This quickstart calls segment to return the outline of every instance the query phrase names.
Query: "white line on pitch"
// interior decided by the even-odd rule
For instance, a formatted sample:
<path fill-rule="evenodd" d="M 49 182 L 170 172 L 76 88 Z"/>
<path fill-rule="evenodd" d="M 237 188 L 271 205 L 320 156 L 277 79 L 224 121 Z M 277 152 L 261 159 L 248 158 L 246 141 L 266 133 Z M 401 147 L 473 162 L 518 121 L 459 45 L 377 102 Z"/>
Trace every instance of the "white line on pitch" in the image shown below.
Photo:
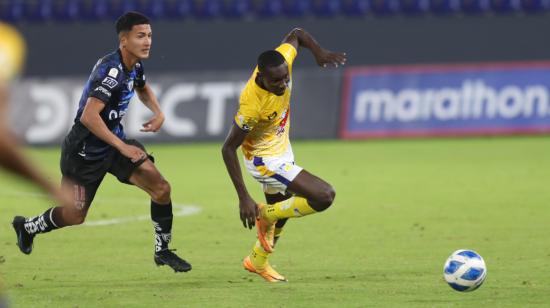
<path fill-rule="evenodd" d="M 144 215 L 140 216 L 135 216 L 123 217 L 101 220 L 87 221 L 82 225 L 87 226 L 101 226 L 126 223 L 137 221 L 149 220 L 151 219 L 150 215 Z M 194 215 L 200 212 L 201 208 L 197 206 L 193 205 L 183 205 L 173 204 L 173 208 L 178 210 L 173 212 L 173 216 L 176 217 L 189 216 Z"/>
<path fill-rule="evenodd" d="M 137 221 L 149 220 L 151 219 L 150 215 L 142 215 L 140 216 L 131 216 L 108 219 L 86 221 L 82 226 L 102 226 L 126 223 Z M 178 217 L 189 216 L 198 214 L 201 210 L 201 206 L 193 205 L 173 204 L 173 210 L 174 208 L 173 216 Z M 8 192 L 4 191 L 0 194 L 4 195 L 22 197 L 27 197 L 43 199 L 47 199 L 50 197 L 46 194 L 38 192 L 12 191 Z M 124 199 L 125 201 L 136 202 L 142 202 L 144 199 L 130 198 L 123 198 L 111 197 L 106 199 L 100 198 L 98 200 L 94 200 L 94 203 L 107 203 L 111 199 Z"/>

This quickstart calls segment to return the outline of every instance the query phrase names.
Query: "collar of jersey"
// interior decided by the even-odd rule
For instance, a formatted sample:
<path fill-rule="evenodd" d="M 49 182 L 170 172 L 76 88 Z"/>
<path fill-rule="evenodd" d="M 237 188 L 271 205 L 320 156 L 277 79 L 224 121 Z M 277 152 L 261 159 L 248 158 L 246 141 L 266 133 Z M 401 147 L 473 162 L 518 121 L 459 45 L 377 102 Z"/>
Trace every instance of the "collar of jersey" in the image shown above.
<path fill-rule="evenodd" d="M 128 70 L 125 65 L 123 61 L 123 58 L 120 48 L 117 48 L 117 53 L 119 57 L 121 65 L 122 68 L 125 73 L 129 73 L 132 72 Z"/>

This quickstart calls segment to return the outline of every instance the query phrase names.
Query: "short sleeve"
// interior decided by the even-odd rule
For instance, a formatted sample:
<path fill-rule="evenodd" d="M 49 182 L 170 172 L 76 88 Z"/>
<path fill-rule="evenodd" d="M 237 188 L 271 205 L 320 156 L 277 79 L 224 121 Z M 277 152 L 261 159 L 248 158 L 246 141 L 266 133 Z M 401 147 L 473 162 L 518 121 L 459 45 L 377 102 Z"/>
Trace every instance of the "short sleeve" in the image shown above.
<path fill-rule="evenodd" d="M 143 64 L 140 62 L 139 61 L 136 65 L 136 78 L 134 84 L 135 86 L 139 88 L 143 88 L 145 86 L 146 82 L 146 78 L 145 76 Z"/>
<path fill-rule="evenodd" d="M 288 43 L 284 43 L 275 49 L 275 50 L 282 54 L 286 61 L 290 69 L 292 68 L 293 62 L 297 55 L 297 51 L 294 47 L 294 46 Z"/>
<path fill-rule="evenodd" d="M 98 99 L 104 102 L 104 103 L 108 103 L 113 93 L 117 91 L 120 86 L 117 78 L 121 74 L 118 68 L 104 64 L 100 64 L 92 74 L 91 87 L 89 97 L 93 97 Z"/>
<path fill-rule="evenodd" d="M 242 92 L 239 103 L 239 109 L 234 119 L 236 125 L 241 129 L 248 132 L 252 130 L 260 120 L 260 114 L 259 110 L 258 105 L 254 99 L 253 100 L 246 89 Z"/>

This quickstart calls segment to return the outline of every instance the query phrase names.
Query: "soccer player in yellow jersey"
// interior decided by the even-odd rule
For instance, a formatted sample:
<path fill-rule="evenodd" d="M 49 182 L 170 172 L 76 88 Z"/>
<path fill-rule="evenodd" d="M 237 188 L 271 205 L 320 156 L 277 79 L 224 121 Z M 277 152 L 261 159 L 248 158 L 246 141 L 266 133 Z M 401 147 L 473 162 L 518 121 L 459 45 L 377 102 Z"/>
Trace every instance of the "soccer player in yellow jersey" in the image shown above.
<path fill-rule="evenodd" d="M 256 68 L 241 94 L 239 108 L 222 150 L 224 161 L 239 198 L 240 218 L 245 228 L 256 226 L 258 238 L 249 256 L 244 259 L 243 264 L 246 270 L 258 274 L 270 282 L 286 281 L 285 277 L 276 272 L 269 264 L 268 260 L 288 218 L 296 218 L 326 210 L 333 203 L 335 192 L 331 185 L 295 164 L 292 150 L 289 140 L 290 118 L 290 102 L 292 83 L 293 62 L 298 53 L 299 46 L 310 50 L 314 56 L 318 65 L 322 67 L 344 65 L 346 61 L 346 53 L 335 53 L 322 48 L 311 35 L 302 29 L 296 28 L 291 31 L 276 49 L 263 52 L 258 59 Z M 258 204 L 251 197 L 244 184 L 236 152 L 241 145 L 247 171 L 262 184 L 267 204 Z"/>

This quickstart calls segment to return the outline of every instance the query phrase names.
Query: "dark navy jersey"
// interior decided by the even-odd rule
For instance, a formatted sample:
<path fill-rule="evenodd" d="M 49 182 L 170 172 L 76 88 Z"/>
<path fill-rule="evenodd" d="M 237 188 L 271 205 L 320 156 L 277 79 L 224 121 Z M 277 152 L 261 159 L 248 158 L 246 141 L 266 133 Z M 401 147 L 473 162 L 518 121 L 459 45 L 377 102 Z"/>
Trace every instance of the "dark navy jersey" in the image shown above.
<path fill-rule="evenodd" d="M 122 61 L 122 56 L 119 49 L 111 53 L 102 58 L 96 63 L 88 80 L 85 85 L 79 104 L 74 126 L 69 134 L 70 138 L 71 148 L 81 156 L 88 160 L 95 160 L 104 158 L 111 151 L 112 147 L 94 135 L 80 123 L 80 119 L 89 97 L 94 97 L 105 103 L 105 108 L 101 111 L 100 115 L 106 125 L 111 132 L 123 140 L 126 139 L 121 121 L 126 112 L 131 99 L 135 95 L 134 87 L 143 88 L 146 82 L 142 63 L 138 61 L 131 71 L 126 69 Z"/>

